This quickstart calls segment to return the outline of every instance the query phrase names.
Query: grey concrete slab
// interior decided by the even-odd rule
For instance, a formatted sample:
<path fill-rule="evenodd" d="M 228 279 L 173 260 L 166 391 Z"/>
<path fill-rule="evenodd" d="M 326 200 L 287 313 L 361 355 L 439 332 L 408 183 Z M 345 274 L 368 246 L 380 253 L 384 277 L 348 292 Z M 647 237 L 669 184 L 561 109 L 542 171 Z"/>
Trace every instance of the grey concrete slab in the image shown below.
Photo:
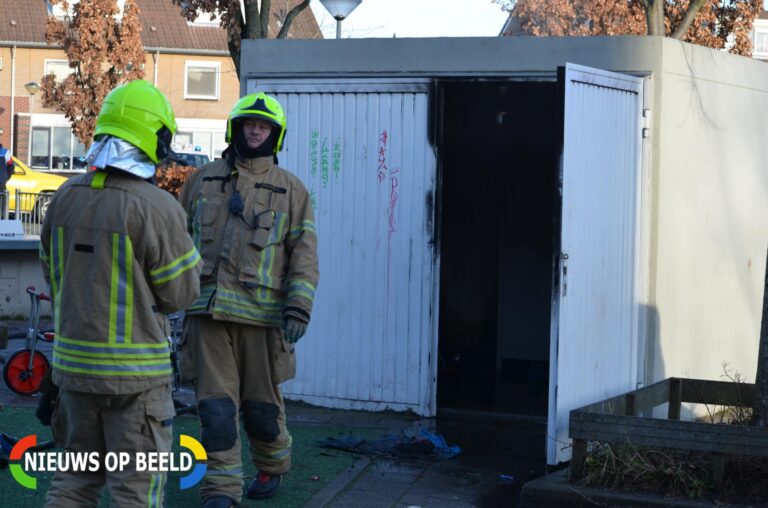
<path fill-rule="evenodd" d="M 335 498 L 367 468 L 370 462 L 367 458 L 363 457 L 339 475 L 312 498 L 303 508 L 320 508 L 325 506 Z"/>

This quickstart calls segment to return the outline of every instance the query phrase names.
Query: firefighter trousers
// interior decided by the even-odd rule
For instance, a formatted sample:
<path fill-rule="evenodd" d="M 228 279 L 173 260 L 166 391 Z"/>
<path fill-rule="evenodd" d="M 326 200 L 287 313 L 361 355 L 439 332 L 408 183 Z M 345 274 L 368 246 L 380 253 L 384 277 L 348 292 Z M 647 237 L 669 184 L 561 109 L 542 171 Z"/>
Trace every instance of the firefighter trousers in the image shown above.
<path fill-rule="evenodd" d="M 164 503 L 164 489 L 166 481 L 166 473 L 136 471 L 135 458 L 137 452 L 170 452 L 172 443 L 172 425 L 175 414 L 170 385 L 160 385 L 135 394 L 125 395 L 94 394 L 61 389 L 52 416 L 51 426 L 55 442 L 67 452 L 98 453 L 100 464 L 97 471 L 56 471 L 47 494 L 45 506 L 50 508 L 93 507 L 98 506 L 104 487 L 108 489 L 112 501 L 111 505 L 121 507 L 162 507 Z M 104 465 L 105 458 L 110 451 L 117 454 L 126 453 L 131 462 L 121 470 L 107 471 Z"/>
<path fill-rule="evenodd" d="M 185 327 L 186 339 L 191 350 L 199 417 L 201 424 L 201 440 L 208 457 L 208 466 L 201 491 L 203 500 L 214 495 L 225 495 L 239 502 L 242 498 L 243 474 L 240 435 L 240 417 L 249 442 L 252 462 L 260 472 L 272 475 L 283 474 L 290 469 L 292 439 L 286 426 L 285 408 L 278 384 L 294 377 L 296 364 L 293 345 L 285 341 L 281 328 L 256 326 L 214 320 L 208 316 L 187 316 Z"/>

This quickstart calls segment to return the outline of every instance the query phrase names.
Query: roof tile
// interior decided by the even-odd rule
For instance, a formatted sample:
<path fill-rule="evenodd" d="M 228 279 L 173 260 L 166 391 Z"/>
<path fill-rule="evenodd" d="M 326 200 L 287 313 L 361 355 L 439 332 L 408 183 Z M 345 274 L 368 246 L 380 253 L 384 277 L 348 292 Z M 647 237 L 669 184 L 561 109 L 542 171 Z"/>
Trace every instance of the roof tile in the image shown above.
<path fill-rule="evenodd" d="M 218 26 L 197 26 L 190 24 L 181 16 L 180 7 L 173 4 L 171 0 L 135 0 L 141 12 L 142 38 L 145 47 L 156 48 L 228 51 L 226 31 Z M 7 43 L 45 43 L 45 26 L 48 15 L 45 0 L 0 0 L 0 41 Z M 310 8 L 306 8 L 293 21 L 288 38 L 322 38 L 322 34 Z M 273 0 L 269 31 L 272 38 L 279 32 L 281 18 L 294 6 L 302 0 Z"/>

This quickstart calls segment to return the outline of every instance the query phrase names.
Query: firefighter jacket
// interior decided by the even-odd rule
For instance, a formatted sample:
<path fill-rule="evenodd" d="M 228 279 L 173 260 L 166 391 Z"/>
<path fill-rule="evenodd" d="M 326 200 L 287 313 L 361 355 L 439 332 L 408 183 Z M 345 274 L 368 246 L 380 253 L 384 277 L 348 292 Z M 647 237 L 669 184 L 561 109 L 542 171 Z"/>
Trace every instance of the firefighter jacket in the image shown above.
<path fill-rule="evenodd" d="M 186 311 L 190 314 L 209 314 L 213 319 L 263 326 L 280 326 L 285 318 L 289 316 L 309 323 L 318 277 L 317 241 L 311 201 L 307 190 L 296 176 L 276 166 L 270 156 L 236 160 L 232 169 L 226 160 L 218 160 L 206 165 L 186 182 L 179 197 L 188 214 L 192 236 L 204 262 L 201 280 L 201 297 Z"/>
<path fill-rule="evenodd" d="M 170 382 L 172 371 L 169 344 L 169 325 L 166 314 L 185 308 L 199 297 L 200 256 L 186 230 L 186 215 L 170 194 L 139 178 L 120 171 L 94 171 L 70 179 L 57 190 L 46 213 L 41 232 L 40 255 L 45 277 L 51 289 L 55 331 L 53 358 L 53 382 L 61 388 L 98 394 L 131 394 Z"/>

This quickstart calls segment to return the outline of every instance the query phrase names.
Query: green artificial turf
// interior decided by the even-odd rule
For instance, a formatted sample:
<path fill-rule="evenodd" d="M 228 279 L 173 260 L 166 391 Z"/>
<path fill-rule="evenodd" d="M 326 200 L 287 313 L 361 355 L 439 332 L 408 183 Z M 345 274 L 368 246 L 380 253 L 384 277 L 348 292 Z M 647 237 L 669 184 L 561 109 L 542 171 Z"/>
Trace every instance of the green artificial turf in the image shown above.
<path fill-rule="evenodd" d="M 360 456 L 341 451 L 325 449 L 315 445 L 315 441 L 330 437 L 338 437 L 349 433 L 351 429 L 334 426 L 306 425 L 291 425 L 289 429 L 293 437 L 292 470 L 284 477 L 280 492 L 272 499 L 259 501 L 259 505 L 278 507 L 301 507 L 340 473 L 357 461 Z M 52 473 L 34 473 L 38 487 L 36 491 L 21 487 L 12 477 L 9 470 L 0 470 L 0 491 L 2 495 L 0 506 L 5 507 L 35 508 L 44 506 L 45 494 L 50 484 Z M 51 439 L 50 428 L 39 424 L 32 408 L 20 408 L 0 407 L 0 432 L 20 437 L 37 433 L 38 444 Z M 170 472 L 168 476 L 166 495 L 166 508 L 200 506 L 199 485 L 183 491 L 179 489 L 179 478 L 182 473 Z M 186 434 L 199 439 L 199 424 L 196 417 L 178 417 L 174 425 L 174 452 L 180 451 L 178 434 Z M 241 434 L 246 485 L 257 472 L 250 461 L 245 436 Z M 371 431 L 355 429 L 355 436 L 371 437 Z M 257 502 L 248 500 L 243 496 L 243 506 L 256 506 Z M 106 493 L 100 506 L 106 507 L 110 504 Z"/>

